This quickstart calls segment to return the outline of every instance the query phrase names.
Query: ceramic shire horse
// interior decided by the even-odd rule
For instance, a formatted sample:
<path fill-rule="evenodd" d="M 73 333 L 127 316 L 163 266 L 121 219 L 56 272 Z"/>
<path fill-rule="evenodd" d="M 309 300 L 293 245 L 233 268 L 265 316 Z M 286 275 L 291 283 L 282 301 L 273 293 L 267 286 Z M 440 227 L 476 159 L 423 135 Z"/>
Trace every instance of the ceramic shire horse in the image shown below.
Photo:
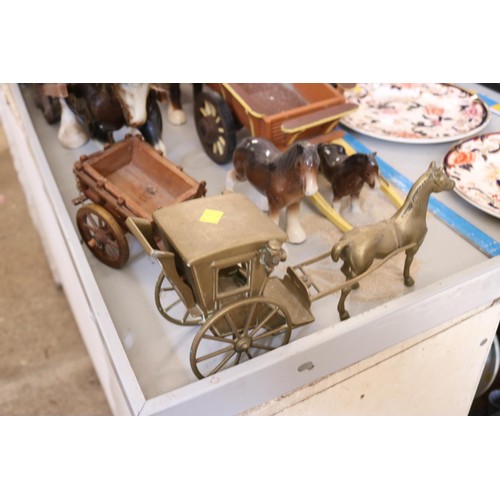
<path fill-rule="evenodd" d="M 67 84 L 67 97 L 61 100 L 62 115 L 58 137 L 61 143 L 68 148 L 77 148 L 87 142 L 89 136 L 103 142 L 114 143 L 113 132 L 125 126 L 137 128 L 148 142 L 158 151 L 165 155 L 165 147 L 161 139 L 162 125 L 162 119 L 158 104 L 148 84 L 128 84 L 91 83 L 87 84 Z"/>
<path fill-rule="evenodd" d="M 346 196 L 350 196 L 351 210 L 358 213 L 360 212 L 359 203 L 359 196 L 365 181 L 373 190 L 379 173 L 379 168 L 375 158 L 375 152 L 368 155 L 359 153 L 348 156 L 342 146 L 334 144 L 318 144 L 318 152 L 321 161 L 320 170 L 332 186 L 333 196 L 333 206 L 339 212 L 341 199 Z"/>
<path fill-rule="evenodd" d="M 454 181 L 447 177 L 442 167 L 437 167 L 433 161 L 427 170 L 414 184 L 410 190 L 403 205 L 389 220 L 381 221 L 372 225 L 355 228 L 344 234 L 338 242 L 333 246 L 331 254 L 333 261 L 344 260 L 341 269 L 347 281 L 359 276 L 369 269 L 375 259 L 382 259 L 398 249 L 412 245 L 405 250 L 406 256 L 404 267 L 404 284 L 411 287 L 414 283 L 414 279 L 410 275 L 410 267 L 414 257 L 421 245 L 427 232 L 426 220 L 427 208 L 431 193 L 454 189 Z M 345 309 L 345 301 L 352 288 L 360 286 L 356 283 L 343 289 L 338 305 L 338 309 L 341 320 L 349 319 L 349 314 Z"/>
<path fill-rule="evenodd" d="M 233 157 L 234 169 L 228 173 L 226 180 L 226 191 L 232 191 L 236 182 L 248 180 L 257 190 L 267 198 L 269 210 L 269 215 L 275 223 L 279 224 L 280 209 L 287 207 L 286 229 L 290 243 L 300 243 L 306 240 L 306 234 L 299 221 L 299 214 L 300 202 L 304 196 L 310 196 L 316 193 L 318 189 L 317 179 L 320 160 L 315 146 L 306 142 L 298 142 L 292 145 L 283 153 L 270 141 L 260 138 L 249 137 L 242 140 L 235 150 Z"/>

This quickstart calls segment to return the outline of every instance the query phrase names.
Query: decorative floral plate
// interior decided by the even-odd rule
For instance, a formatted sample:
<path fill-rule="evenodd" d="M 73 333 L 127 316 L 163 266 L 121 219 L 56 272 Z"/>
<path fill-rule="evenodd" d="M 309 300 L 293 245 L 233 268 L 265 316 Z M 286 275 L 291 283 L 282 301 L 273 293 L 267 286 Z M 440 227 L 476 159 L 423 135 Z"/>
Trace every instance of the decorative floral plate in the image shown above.
<path fill-rule="evenodd" d="M 478 208 L 500 219 L 500 133 L 492 133 L 479 136 L 466 140 L 455 146 L 447 153 L 443 161 L 444 168 L 448 176 L 456 182 L 455 191 L 467 201 Z"/>
<path fill-rule="evenodd" d="M 428 144 L 455 141 L 477 133 L 486 126 L 490 118 L 489 109 L 478 96 L 454 85 L 439 83 L 420 83 L 416 84 L 406 83 L 384 83 L 376 84 L 360 83 L 353 89 L 345 90 L 346 101 L 358 104 L 358 110 L 344 118 L 341 123 L 353 130 L 376 138 L 398 142 Z"/>

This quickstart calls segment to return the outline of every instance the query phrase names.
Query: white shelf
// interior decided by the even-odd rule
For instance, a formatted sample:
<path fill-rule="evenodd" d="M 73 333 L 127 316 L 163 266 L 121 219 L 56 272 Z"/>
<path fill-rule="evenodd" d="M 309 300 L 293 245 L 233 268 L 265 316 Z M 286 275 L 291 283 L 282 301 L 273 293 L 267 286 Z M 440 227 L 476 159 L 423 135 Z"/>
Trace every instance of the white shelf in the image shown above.
<path fill-rule="evenodd" d="M 158 314 L 154 302 L 154 285 L 160 269 L 156 261 L 146 256 L 138 243 L 129 234 L 132 258 L 122 270 L 113 270 L 96 260 L 81 243 L 75 225 L 76 209 L 70 201 L 78 195 L 72 171 L 73 162 L 81 155 L 95 151 L 101 146 L 92 142 L 77 150 L 66 150 L 57 141 L 57 126 L 48 126 L 41 112 L 34 107 L 29 87 L 4 86 L 0 111 L 22 183 L 56 277 L 63 285 L 113 411 L 118 414 L 238 414 L 297 390 L 349 367 L 434 331 L 439 331 L 489 308 L 500 295 L 500 258 L 488 258 L 434 217 L 428 217 L 429 235 L 416 257 L 413 271 L 416 283 L 412 289 L 405 288 L 401 280 L 402 260 L 397 258 L 349 297 L 348 308 L 353 318 L 340 323 L 336 309 L 338 294 L 313 303 L 314 323 L 293 331 L 291 344 L 201 381 L 196 379 L 189 365 L 189 350 L 196 329 L 172 325 Z M 198 180 L 207 180 L 208 195 L 221 193 L 229 166 L 221 167 L 211 162 L 201 148 L 194 127 L 190 92 L 187 86 L 184 90 L 188 123 L 181 127 L 170 126 L 165 119 L 163 137 L 170 158 Z M 433 161 L 442 158 L 450 145 L 410 146 L 388 143 L 358 136 L 369 147 L 378 151 L 378 155 L 413 180 Z M 326 251 L 341 234 L 304 202 L 302 214 L 309 236 L 305 244 L 298 246 L 287 245 L 289 265 Z M 495 239 L 500 240 L 500 225 L 497 220 L 471 207 L 452 192 L 437 197 Z M 389 215 L 394 210 L 380 194 L 368 191 L 364 196 L 365 203 L 379 206 L 376 211 L 368 211 L 364 218 Z M 478 368 L 484 361 L 487 350 L 483 349 L 476 353 Z M 315 367 L 311 370 L 297 371 L 298 367 L 309 360 Z M 500 119 L 495 116 L 486 131 L 493 130 L 500 125 Z M 257 199 L 249 186 L 241 185 L 238 189 Z M 478 376 L 475 372 L 472 387 L 471 399 Z"/>

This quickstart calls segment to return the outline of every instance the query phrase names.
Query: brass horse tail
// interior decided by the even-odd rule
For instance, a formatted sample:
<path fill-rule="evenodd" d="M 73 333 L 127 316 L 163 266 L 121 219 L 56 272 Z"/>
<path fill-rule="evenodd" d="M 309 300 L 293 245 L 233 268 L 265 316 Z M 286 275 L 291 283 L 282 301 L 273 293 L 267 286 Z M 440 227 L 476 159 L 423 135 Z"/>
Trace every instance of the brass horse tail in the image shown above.
<path fill-rule="evenodd" d="M 344 249 L 348 244 L 348 242 L 344 240 L 340 240 L 335 244 L 334 245 L 331 252 L 331 256 L 333 261 L 336 262 L 338 261 Z"/>

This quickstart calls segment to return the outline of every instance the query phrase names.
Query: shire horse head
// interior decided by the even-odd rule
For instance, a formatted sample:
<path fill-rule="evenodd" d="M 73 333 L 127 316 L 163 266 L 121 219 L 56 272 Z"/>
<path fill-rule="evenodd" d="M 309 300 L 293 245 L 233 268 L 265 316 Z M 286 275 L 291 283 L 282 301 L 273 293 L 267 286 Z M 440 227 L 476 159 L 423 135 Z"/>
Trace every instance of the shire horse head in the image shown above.
<path fill-rule="evenodd" d="M 320 172 L 328 179 L 330 178 L 330 174 L 331 170 L 341 165 L 348 156 L 345 149 L 342 145 L 331 143 L 320 143 L 317 147 L 318 152 L 320 160 Z"/>
<path fill-rule="evenodd" d="M 314 194 L 318 191 L 318 182 L 317 178 L 320 164 L 320 158 L 318 154 L 316 146 L 307 142 L 300 142 L 296 143 L 281 155 L 277 161 L 278 170 L 286 171 L 290 171 L 290 184 L 289 188 L 293 190 L 293 181 L 298 179 L 300 188 L 300 193 L 306 196 L 310 196 Z"/>
<path fill-rule="evenodd" d="M 147 100 L 151 86 L 147 83 L 121 83 L 119 84 L 113 84 L 113 91 L 119 103 L 123 113 L 125 121 L 128 126 L 137 128 L 143 125 L 147 119 Z"/>
<path fill-rule="evenodd" d="M 377 162 L 375 158 L 377 152 L 374 152 L 366 155 L 366 161 L 364 165 L 363 174 L 363 179 L 369 186 L 369 187 L 373 189 L 379 174 L 379 168 Z"/>

